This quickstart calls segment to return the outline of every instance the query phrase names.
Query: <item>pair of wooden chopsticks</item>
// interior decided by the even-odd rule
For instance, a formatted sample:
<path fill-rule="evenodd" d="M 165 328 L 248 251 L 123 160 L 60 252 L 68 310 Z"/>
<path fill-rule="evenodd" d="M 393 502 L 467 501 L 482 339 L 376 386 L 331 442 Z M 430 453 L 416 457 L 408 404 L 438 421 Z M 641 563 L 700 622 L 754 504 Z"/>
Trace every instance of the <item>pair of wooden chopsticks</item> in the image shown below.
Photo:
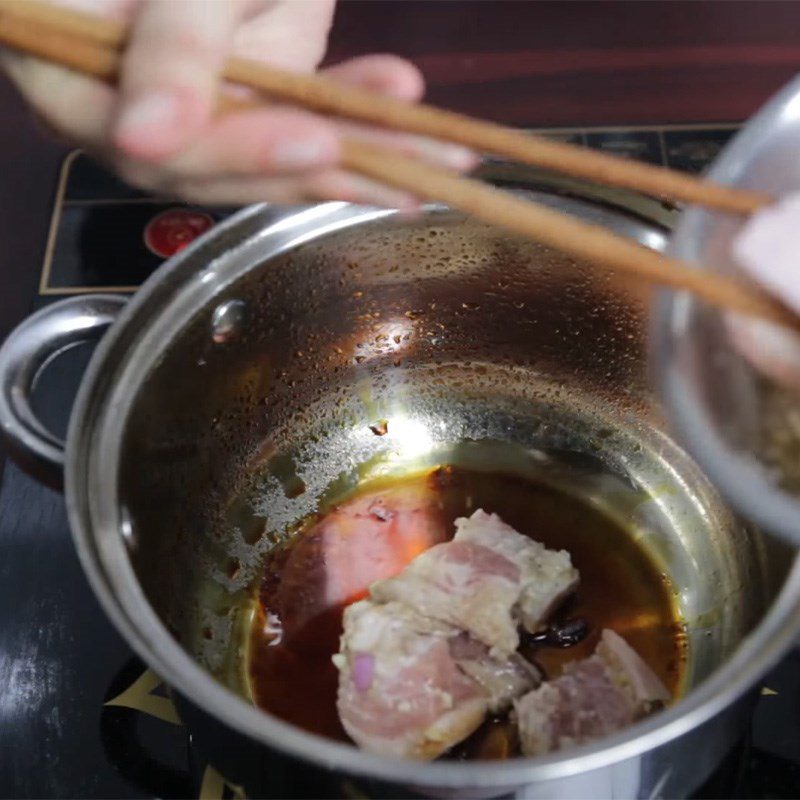
<path fill-rule="evenodd" d="M 341 85 L 317 75 L 296 74 L 242 58 L 230 58 L 221 73 L 224 80 L 250 87 L 267 96 L 324 113 L 462 144 L 470 148 L 603 183 L 738 214 L 748 214 L 773 201 L 768 195 L 734 189 L 662 168 L 629 161 L 531 135 L 422 104 L 411 105 L 367 91 Z M 360 141 L 347 140 L 343 143 L 342 162 L 346 168 L 428 200 L 444 202 L 477 218 L 551 246 L 573 256 L 679 290 L 689 291 L 708 303 L 800 330 L 800 322 L 794 313 L 750 283 L 696 269 L 676 259 L 672 259 L 597 227 L 473 180 Z M 0 42 L 8 47 L 106 81 L 116 81 L 128 32 L 119 22 L 34 0 L 0 0 Z"/>

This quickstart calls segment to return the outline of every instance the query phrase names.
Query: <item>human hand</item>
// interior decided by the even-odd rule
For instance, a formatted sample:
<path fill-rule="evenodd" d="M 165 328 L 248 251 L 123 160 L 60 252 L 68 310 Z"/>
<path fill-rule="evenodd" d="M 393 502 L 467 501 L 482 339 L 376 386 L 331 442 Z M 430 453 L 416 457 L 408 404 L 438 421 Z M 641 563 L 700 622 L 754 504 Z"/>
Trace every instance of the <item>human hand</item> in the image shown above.
<path fill-rule="evenodd" d="M 111 165 L 126 181 L 139 188 L 202 203 L 239 204 L 262 201 L 295 202 L 310 199 L 335 199 L 405 208 L 415 207 L 417 199 L 339 167 L 340 140 L 343 135 L 370 140 L 447 167 L 463 170 L 474 164 L 472 154 L 458 146 L 321 117 L 309 111 L 277 105 L 233 112 L 214 119 L 213 110 L 219 87 L 218 74 L 226 58 L 235 55 L 263 61 L 282 68 L 304 72 L 314 71 L 324 56 L 336 0 L 58 0 L 73 7 L 131 22 L 132 32 L 117 88 L 25 56 L 3 52 L 2 63 L 24 96 L 57 132 Z M 330 78 L 413 102 L 421 97 L 424 87 L 422 76 L 412 64 L 391 55 L 359 57 L 325 70 Z"/>

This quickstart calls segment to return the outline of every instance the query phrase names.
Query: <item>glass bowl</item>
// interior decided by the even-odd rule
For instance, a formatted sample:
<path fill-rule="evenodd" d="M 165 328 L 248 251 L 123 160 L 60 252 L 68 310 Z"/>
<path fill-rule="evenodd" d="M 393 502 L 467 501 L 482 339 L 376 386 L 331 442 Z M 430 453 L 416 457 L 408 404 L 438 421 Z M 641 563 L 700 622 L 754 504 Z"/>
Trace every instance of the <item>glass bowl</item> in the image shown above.
<path fill-rule="evenodd" d="M 663 293 L 657 302 L 651 329 L 651 366 L 671 423 L 679 439 L 736 509 L 763 529 L 800 546 L 800 392 L 779 387 L 754 368 L 733 341 L 734 319 L 684 293 Z M 709 170 L 708 177 L 720 183 L 783 195 L 800 189 L 800 76 L 781 90 L 727 146 Z M 730 254 L 730 242 L 744 222 L 743 218 L 694 207 L 683 212 L 667 250 L 670 254 L 721 274 L 735 274 L 739 271 Z"/>

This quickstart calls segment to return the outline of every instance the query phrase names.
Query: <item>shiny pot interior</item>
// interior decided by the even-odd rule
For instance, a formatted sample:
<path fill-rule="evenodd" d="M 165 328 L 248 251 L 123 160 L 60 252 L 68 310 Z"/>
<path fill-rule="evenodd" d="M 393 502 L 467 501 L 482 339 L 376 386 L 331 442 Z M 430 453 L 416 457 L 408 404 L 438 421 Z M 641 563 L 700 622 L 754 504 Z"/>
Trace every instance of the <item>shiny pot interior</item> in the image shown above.
<path fill-rule="evenodd" d="M 669 437 L 647 385 L 645 355 L 651 290 L 435 207 L 414 219 L 334 204 L 282 214 L 255 208 L 192 249 L 144 289 L 93 363 L 70 433 L 68 488 L 74 527 L 96 588 L 120 626 L 167 680 L 234 726 L 263 742 L 325 764 L 398 779 L 405 768 L 295 730 L 250 708 L 239 698 L 241 607 L 267 553 L 333 482 L 354 482 L 367 462 L 376 470 L 401 469 L 409 463 L 445 461 L 487 465 L 572 481 L 583 496 L 619 515 L 672 581 L 689 642 L 683 702 L 607 742 L 537 760 L 519 759 L 476 773 L 470 764 L 414 766 L 407 774 L 428 785 L 511 784 L 526 769 L 547 778 L 602 764 L 668 740 L 689 725 L 681 709 L 703 720 L 748 687 L 742 682 L 725 701 L 693 691 L 728 661 L 773 601 L 791 565 L 793 555 L 732 516 L 697 467 Z M 536 192 L 538 198 L 659 247 L 665 231 L 650 218 L 617 205 Z M 369 430 L 380 419 L 388 419 L 389 435 L 377 437 Z"/>

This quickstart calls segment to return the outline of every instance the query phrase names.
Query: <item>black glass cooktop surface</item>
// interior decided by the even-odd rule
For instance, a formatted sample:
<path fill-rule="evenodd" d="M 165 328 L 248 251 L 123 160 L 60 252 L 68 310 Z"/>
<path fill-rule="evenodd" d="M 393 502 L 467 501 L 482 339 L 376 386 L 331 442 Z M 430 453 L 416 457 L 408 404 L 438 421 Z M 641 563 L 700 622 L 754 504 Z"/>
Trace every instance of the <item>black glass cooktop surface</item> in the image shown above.
<path fill-rule="evenodd" d="M 41 486 L 7 462 L 0 487 L 0 797 L 243 797 L 243 791 L 226 780 L 195 748 L 158 677 L 134 656 L 107 621 L 86 582 L 73 549 L 62 496 Z M 39 292 L 31 301 L 31 311 L 65 295 L 99 291 L 132 292 L 163 260 L 230 213 L 233 209 L 203 209 L 152 199 L 124 185 L 85 156 L 75 153 L 67 159 L 60 179 L 48 241 L 44 244 Z M 800 651 L 795 650 L 765 679 L 753 721 L 746 736 L 697 796 L 719 798 L 787 798 L 800 796 Z M 553 131 L 552 135 L 606 151 L 695 172 L 702 171 L 736 129 L 729 125 L 650 128 L 642 130 L 602 129 Z M 44 420 L 57 432 L 65 430 L 71 400 L 90 352 L 78 346 L 48 367 L 38 384 L 36 404 Z M 270 797 L 365 797 L 364 788 L 307 768 L 299 772 L 276 759 L 266 791 Z"/>

